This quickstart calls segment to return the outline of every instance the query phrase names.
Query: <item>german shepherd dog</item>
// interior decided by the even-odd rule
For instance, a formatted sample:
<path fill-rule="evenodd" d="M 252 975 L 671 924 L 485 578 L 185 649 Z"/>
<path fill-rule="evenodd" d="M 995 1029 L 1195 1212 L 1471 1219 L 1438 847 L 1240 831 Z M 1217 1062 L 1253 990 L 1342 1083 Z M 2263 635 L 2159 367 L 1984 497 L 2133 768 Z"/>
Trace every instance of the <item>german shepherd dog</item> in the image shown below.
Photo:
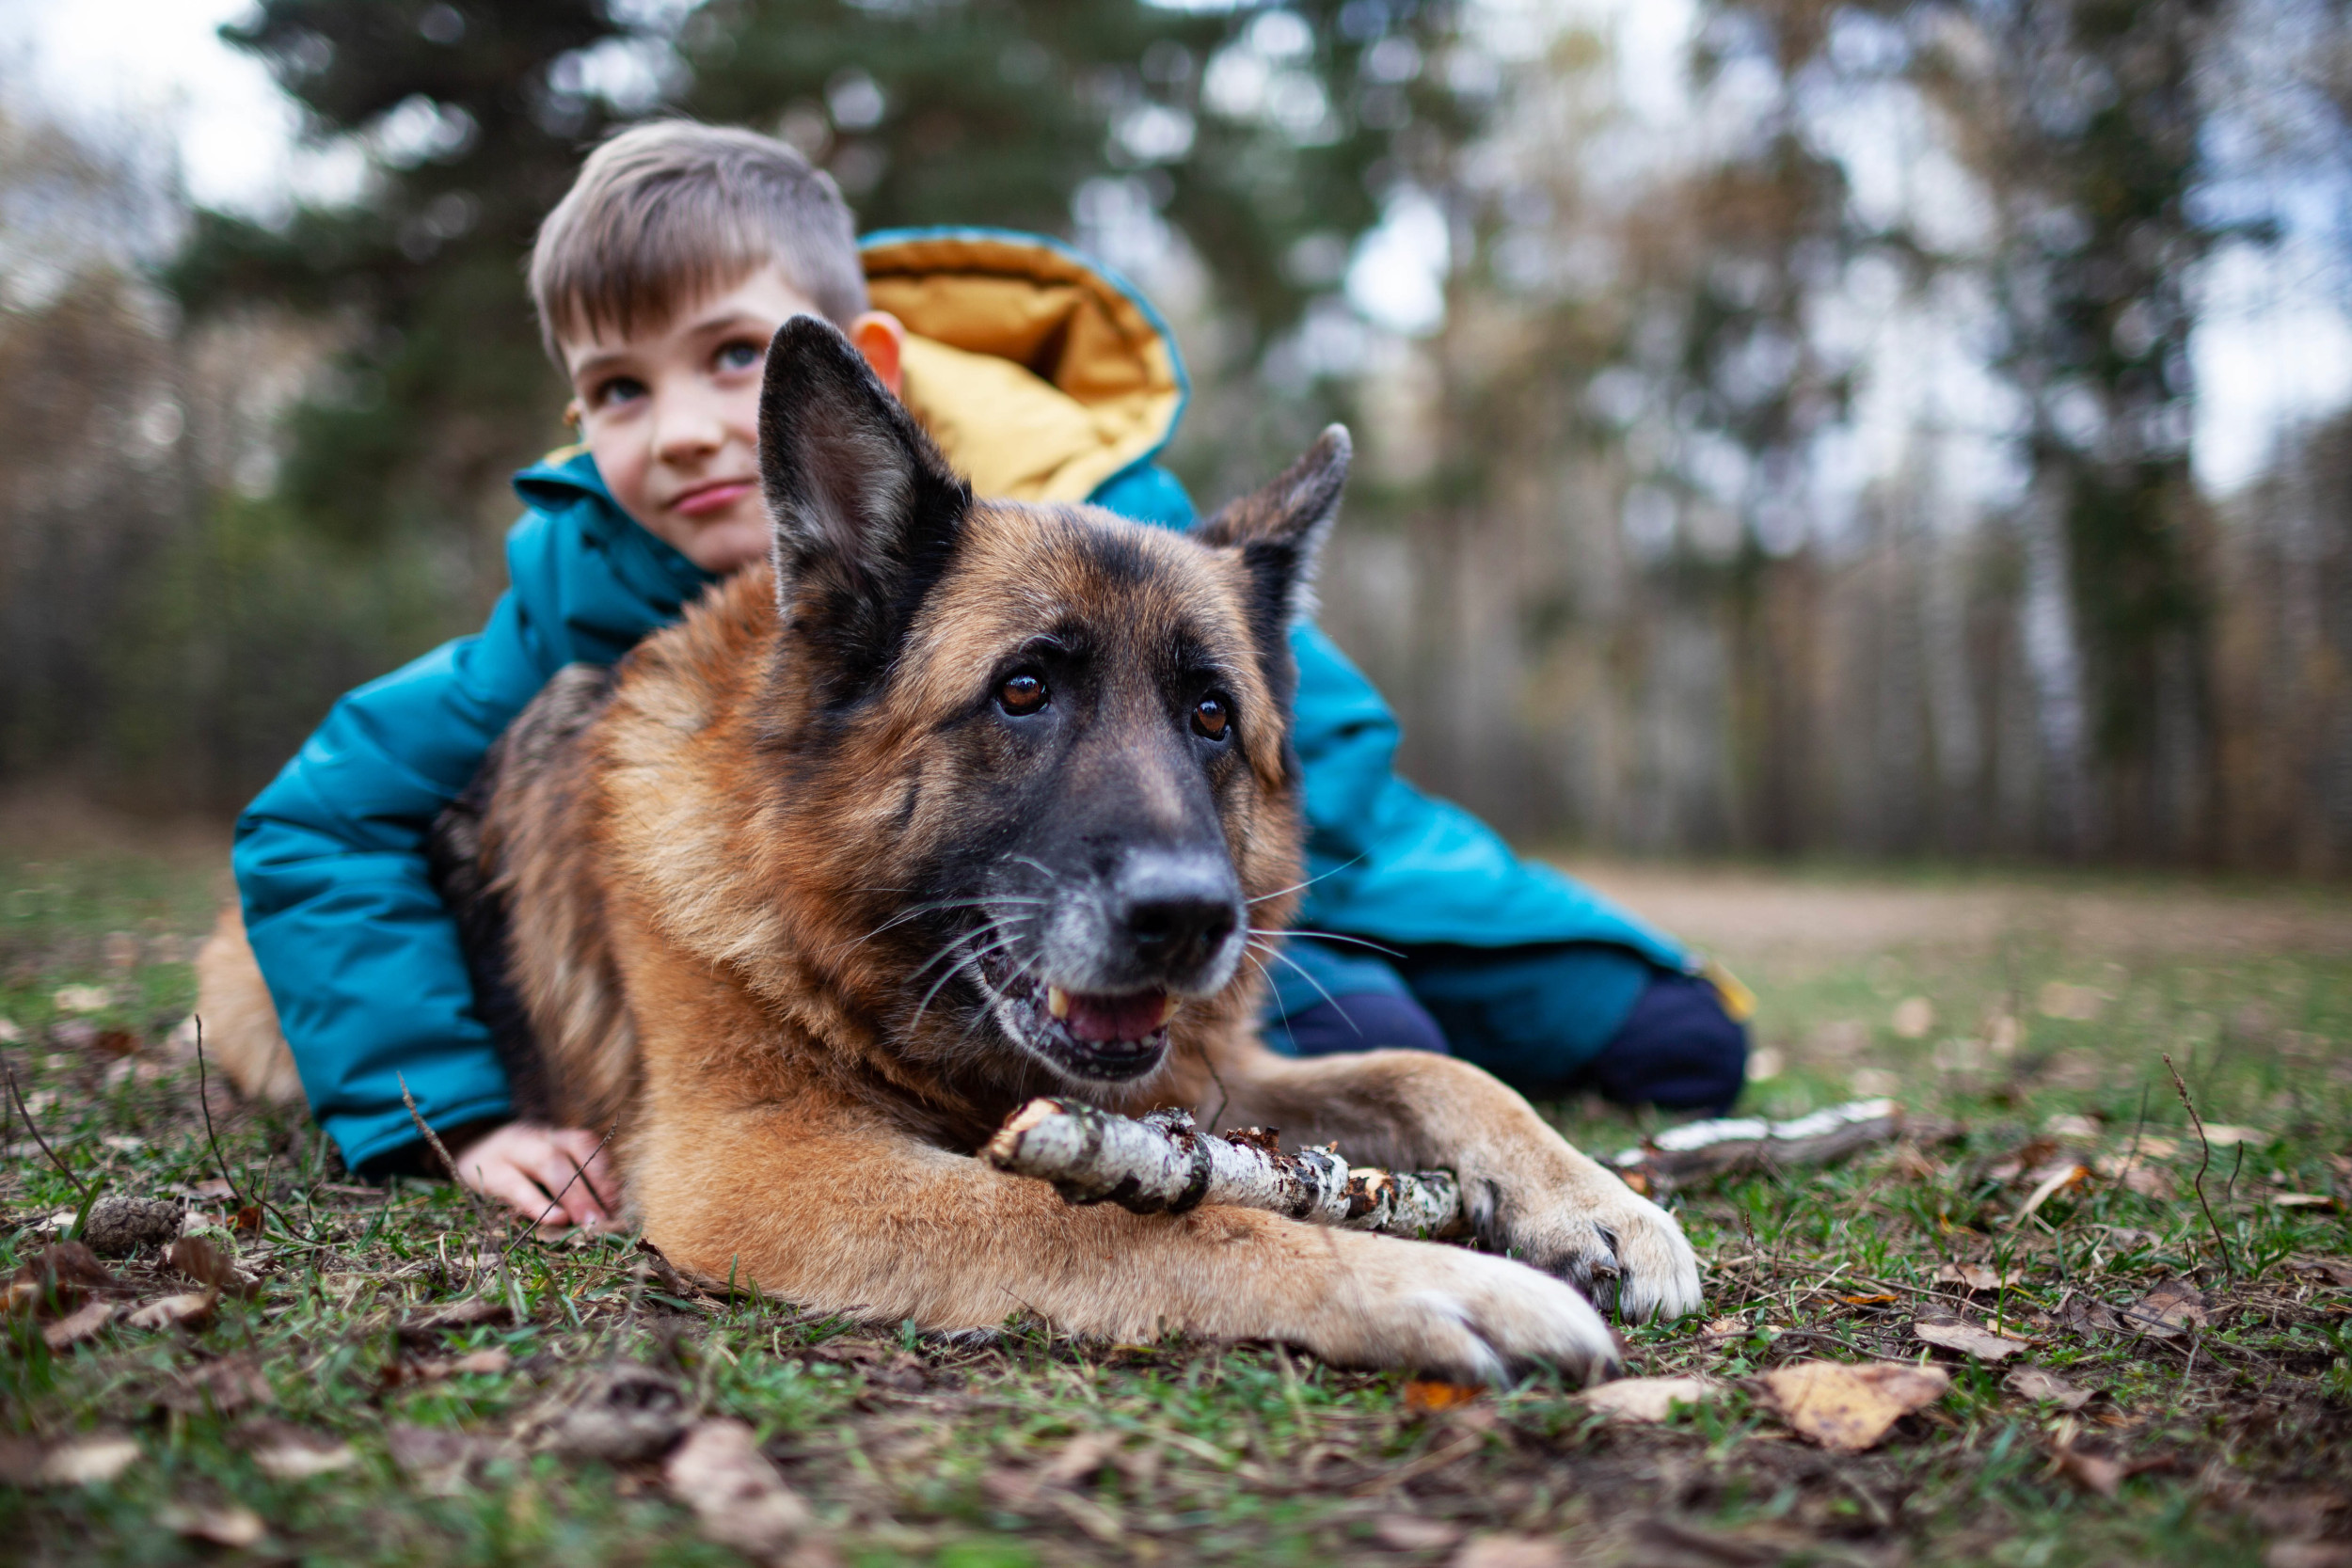
<path fill-rule="evenodd" d="M 1614 1338 L 1573 1282 L 1613 1274 L 1629 1316 L 1681 1315 L 1699 1303 L 1697 1264 L 1675 1220 L 1561 1139 L 1517 1093 L 1465 1062 L 1409 1051 L 1286 1060 L 1258 1042 L 1259 968 L 1301 887 L 1300 770 L 1287 733 L 1295 673 L 1285 633 L 1309 609 L 1314 556 L 1337 512 L 1350 445 L 1336 426 L 1281 477 L 1183 535 L 1086 508 L 978 501 L 833 328 L 801 317 L 771 342 L 761 407 L 762 479 L 775 531 L 771 567 L 742 571 L 605 674 L 575 666 L 544 691 L 491 755 L 473 799 L 444 817 L 441 847 L 487 1007 L 537 1053 L 514 1063 L 522 1110 L 566 1126 L 621 1129 L 612 1145 L 635 1216 L 673 1260 L 814 1308 L 941 1330 L 981 1329 L 1026 1307 L 1067 1332 L 1131 1339 L 1168 1330 L 1291 1342 L 1334 1361 L 1493 1380 L 1537 1362 L 1589 1378 L 1614 1369 Z M 1353 1161 L 1457 1171 L 1486 1251 L 1311 1227 L 1269 1212 L 1211 1207 L 1155 1216 L 1065 1203 L 1047 1183 L 996 1172 L 973 1154 L 1009 1113 L 1037 1094 L 1072 1095 L 1125 1114 L 1173 1104 L 1341 1147 Z"/>

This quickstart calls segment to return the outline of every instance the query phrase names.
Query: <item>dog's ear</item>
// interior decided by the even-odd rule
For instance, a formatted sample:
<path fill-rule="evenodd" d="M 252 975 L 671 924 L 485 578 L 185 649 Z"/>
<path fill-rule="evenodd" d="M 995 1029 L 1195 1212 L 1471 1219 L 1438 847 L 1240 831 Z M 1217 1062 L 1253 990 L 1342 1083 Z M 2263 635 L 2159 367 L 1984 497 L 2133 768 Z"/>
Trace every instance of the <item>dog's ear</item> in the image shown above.
<path fill-rule="evenodd" d="M 769 348 L 759 414 L 760 466 L 765 498 L 771 520 L 779 603 L 788 625 L 820 658 L 834 696 L 854 696 L 884 673 L 921 601 L 946 567 L 971 499 L 969 487 L 952 472 L 932 443 L 837 329 L 815 317 L 796 316 L 778 330 Z"/>
<path fill-rule="evenodd" d="M 1253 581 L 1252 623 L 1266 646 L 1277 645 L 1293 624 L 1312 619 L 1315 612 L 1314 581 L 1321 550 L 1336 519 L 1353 449 L 1346 427 L 1335 423 L 1325 430 L 1309 451 L 1274 481 L 1258 491 L 1235 500 L 1195 527 L 1192 535 L 1207 545 L 1239 549 Z"/>

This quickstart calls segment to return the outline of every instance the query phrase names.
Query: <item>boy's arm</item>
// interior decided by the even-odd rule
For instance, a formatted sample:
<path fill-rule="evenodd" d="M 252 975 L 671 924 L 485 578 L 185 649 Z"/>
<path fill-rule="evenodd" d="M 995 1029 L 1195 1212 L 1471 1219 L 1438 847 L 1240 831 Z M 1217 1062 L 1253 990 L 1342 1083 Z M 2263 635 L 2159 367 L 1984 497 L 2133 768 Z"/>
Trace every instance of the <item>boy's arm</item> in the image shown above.
<path fill-rule="evenodd" d="M 449 643 L 342 698 L 296 755 L 239 819 L 233 858 L 249 938 L 313 1109 L 354 1167 L 384 1160 L 418 1141 L 400 1091 L 403 1079 L 436 1131 L 505 1117 L 511 1110 L 504 1072 L 474 1006 L 455 927 L 428 876 L 425 844 L 436 816 L 469 781 L 491 743 L 564 659 L 515 593 L 502 596 L 483 633 Z"/>

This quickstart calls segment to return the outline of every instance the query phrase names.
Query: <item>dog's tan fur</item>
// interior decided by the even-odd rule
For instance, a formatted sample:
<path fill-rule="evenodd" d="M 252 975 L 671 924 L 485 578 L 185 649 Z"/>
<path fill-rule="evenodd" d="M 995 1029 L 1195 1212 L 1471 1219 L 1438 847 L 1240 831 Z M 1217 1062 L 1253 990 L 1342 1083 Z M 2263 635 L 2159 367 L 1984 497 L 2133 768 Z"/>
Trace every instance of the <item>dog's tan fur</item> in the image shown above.
<path fill-rule="evenodd" d="M 982 1328 L 1025 1308 L 1072 1332 L 1133 1339 L 1165 1330 L 1286 1340 L 1338 1361 L 1487 1375 L 1534 1360 L 1593 1373 L 1613 1362 L 1611 1335 L 1562 1276 L 1622 1274 L 1621 1300 L 1638 1316 L 1696 1306 L 1696 1264 L 1673 1220 L 1560 1139 L 1517 1093 L 1459 1060 L 1396 1051 L 1298 1061 L 1272 1054 L 1255 1037 L 1258 975 L 1250 966 L 1175 1016 L 1163 1065 L 1134 1082 L 1074 1086 L 1117 1111 L 1182 1103 L 1228 1126 L 1258 1122 L 1371 1163 L 1457 1170 L 1487 1242 L 1518 1257 L 1311 1227 L 1270 1213 L 1223 1209 L 1149 1216 L 1063 1203 L 1047 1185 L 990 1170 L 971 1151 L 1031 1094 L 1073 1092 L 1072 1078 L 1030 1055 L 973 1044 L 991 1028 L 985 1009 L 940 998 L 923 943 L 892 927 L 924 898 L 922 878 L 985 826 L 980 806 L 1008 784 L 999 754 L 956 727 L 989 669 L 1043 628 L 1097 624 L 1136 648 L 1180 634 L 1222 650 L 1243 765 L 1216 776 L 1216 821 L 1255 919 L 1278 925 L 1302 876 L 1295 761 L 1284 739 L 1287 657 L 1263 611 L 1263 547 L 1298 535 L 1298 496 L 1336 470 L 1328 441 L 1297 470 L 1189 536 L 1129 526 L 1090 511 L 969 502 L 955 529 L 952 559 L 913 608 L 870 698 L 842 702 L 812 626 L 837 610 L 843 577 L 805 566 L 782 587 L 765 566 L 741 573 L 628 657 L 609 689 L 587 674 L 549 690 L 501 744 L 477 852 L 510 916 L 509 969 L 546 1056 L 550 1117 L 565 1125 L 620 1128 L 612 1146 L 645 1233 L 680 1264 L 813 1307 L 937 1329 Z M 1145 819 L 1181 812 L 1180 776 L 1119 760 L 1151 753 L 1152 733 L 1103 751 L 1104 774 L 1067 787 L 1127 792 Z M 211 962 L 206 986 L 226 994 L 226 964 Z"/>

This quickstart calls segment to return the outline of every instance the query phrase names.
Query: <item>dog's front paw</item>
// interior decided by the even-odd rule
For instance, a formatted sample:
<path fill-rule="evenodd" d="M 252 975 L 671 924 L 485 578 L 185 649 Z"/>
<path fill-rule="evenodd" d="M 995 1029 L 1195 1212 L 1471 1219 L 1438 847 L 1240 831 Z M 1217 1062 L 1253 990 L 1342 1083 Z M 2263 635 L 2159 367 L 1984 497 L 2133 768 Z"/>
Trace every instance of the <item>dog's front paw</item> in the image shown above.
<path fill-rule="evenodd" d="M 1356 1301 L 1345 1334 L 1354 1343 L 1317 1348 L 1332 1359 L 1373 1365 L 1401 1366 L 1466 1382 L 1506 1383 L 1522 1371 L 1540 1367 L 1556 1368 L 1576 1381 L 1588 1382 L 1615 1374 L 1620 1360 L 1617 1338 L 1586 1299 L 1563 1281 L 1505 1259 L 1425 1243 L 1405 1243 L 1414 1254 L 1407 1267 L 1377 1270 L 1382 1285 Z M 1356 1284 L 1367 1283 L 1367 1271 L 1357 1275 Z"/>
<path fill-rule="evenodd" d="M 1599 1172 L 1539 1195 L 1511 1195 L 1499 1202 L 1493 1229 L 1511 1254 L 1546 1272 L 1568 1279 L 1591 1295 L 1604 1278 L 1614 1278 L 1618 1307 L 1629 1320 L 1675 1319 L 1695 1310 L 1702 1304 L 1698 1261 L 1677 1221 L 1662 1208 L 1629 1189 L 1612 1174 Z"/>

